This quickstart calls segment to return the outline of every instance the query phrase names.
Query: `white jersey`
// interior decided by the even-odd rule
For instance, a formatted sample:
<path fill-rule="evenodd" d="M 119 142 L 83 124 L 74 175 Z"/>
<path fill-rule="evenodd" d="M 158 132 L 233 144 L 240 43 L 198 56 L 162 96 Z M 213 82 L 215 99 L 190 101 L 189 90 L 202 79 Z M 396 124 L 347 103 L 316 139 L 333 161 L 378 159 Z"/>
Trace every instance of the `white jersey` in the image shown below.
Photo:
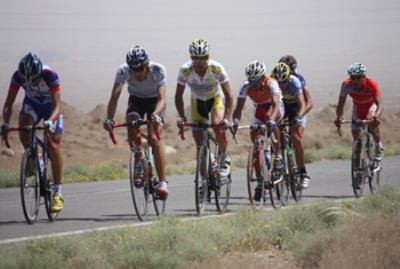
<path fill-rule="evenodd" d="M 194 98 L 204 101 L 214 97 L 222 91 L 220 85 L 221 85 L 229 81 L 229 77 L 224 68 L 221 64 L 213 60 L 209 60 L 208 65 L 208 69 L 203 77 L 200 77 L 194 70 L 192 60 L 182 65 L 179 70 L 177 81 L 179 84 L 184 86 L 186 83 L 191 88 L 191 92 Z"/>
<path fill-rule="evenodd" d="M 128 64 L 124 63 L 119 67 L 115 77 L 115 82 L 124 85 L 126 81 L 128 85 L 128 90 L 129 94 L 141 98 L 152 98 L 158 96 L 157 89 L 158 87 L 167 85 L 167 77 L 166 70 L 164 66 L 158 63 L 149 61 L 149 70 L 146 77 L 144 81 L 141 82 L 137 81 L 135 77 L 129 67 Z"/>

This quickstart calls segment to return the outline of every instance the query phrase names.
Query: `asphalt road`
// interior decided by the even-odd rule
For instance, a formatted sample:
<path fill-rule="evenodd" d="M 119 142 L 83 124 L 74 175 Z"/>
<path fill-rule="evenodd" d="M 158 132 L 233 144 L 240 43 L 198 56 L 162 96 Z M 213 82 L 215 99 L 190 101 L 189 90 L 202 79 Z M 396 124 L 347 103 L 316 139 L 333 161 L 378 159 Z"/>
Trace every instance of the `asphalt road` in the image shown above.
<path fill-rule="evenodd" d="M 49 222 L 43 205 L 40 209 L 38 221 L 31 226 L 26 223 L 23 215 L 19 192 L 19 188 L 0 189 L 0 247 L 6 243 L 18 242 L 33 236 L 43 236 L 52 234 L 63 235 L 85 232 L 94 229 L 106 229 L 110 227 L 142 223 L 136 217 L 132 202 L 128 180 L 102 182 L 65 184 L 63 188 L 64 210 L 60 213 L 56 222 Z M 342 161 L 332 161 L 309 164 L 307 168 L 312 180 L 309 188 L 303 192 L 303 204 L 323 199 L 354 199 L 350 181 L 350 160 Z M 167 213 L 181 216 L 187 218 L 197 218 L 194 205 L 194 175 L 168 176 L 170 194 L 167 203 Z M 232 172 L 233 183 L 229 209 L 233 210 L 241 206 L 248 205 L 247 191 L 245 170 Z M 385 157 L 382 163 L 381 182 L 400 182 L 399 171 L 400 156 Z M 214 204 L 207 207 L 206 214 L 217 214 Z M 155 219 L 154 210 L 151 207 L 150 218 Z M 368 194 L 369 190 L 366 185 L 364 194 Z M 271 207 L 268 202 L 266 207 Z"/>

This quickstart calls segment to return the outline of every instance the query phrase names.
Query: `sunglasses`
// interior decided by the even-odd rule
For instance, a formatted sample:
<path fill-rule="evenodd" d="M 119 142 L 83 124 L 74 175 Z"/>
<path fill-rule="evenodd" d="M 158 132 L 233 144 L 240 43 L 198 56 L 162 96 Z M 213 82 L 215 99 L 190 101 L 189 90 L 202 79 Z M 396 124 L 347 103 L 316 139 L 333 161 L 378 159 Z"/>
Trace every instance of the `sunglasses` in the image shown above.
<path fill-rule="evenodd" d="M 282 85 L 287 83 L 288 81 L 289 80 L 285 80 L 283 81 L 278 81 L 278 84 Z"/>
<path fill-rule="evenodd" d="M 249 83 L 257 82 L 261 81 L 262 78 L 260 77 L 254 77 L 252 78 L 248 78 Z"/>
<path fill-rule="evenodd" d="M 192 56 L 191 59 L 194 61 L 198 62 L 200 61 L 205 62 L 209 60 L 209 57 Z"/>
<path fill-rule="evenodd" d="M 141 72 L 145 69 L 145 65 L 138 67 L 130 67 L 130 69 L 134 72 Z"/>
<path fill-rule="evenodd" d="M 362 76 L 350 76 L 350 79 L 353 80 L 360 80 L 364 77 Z"/>

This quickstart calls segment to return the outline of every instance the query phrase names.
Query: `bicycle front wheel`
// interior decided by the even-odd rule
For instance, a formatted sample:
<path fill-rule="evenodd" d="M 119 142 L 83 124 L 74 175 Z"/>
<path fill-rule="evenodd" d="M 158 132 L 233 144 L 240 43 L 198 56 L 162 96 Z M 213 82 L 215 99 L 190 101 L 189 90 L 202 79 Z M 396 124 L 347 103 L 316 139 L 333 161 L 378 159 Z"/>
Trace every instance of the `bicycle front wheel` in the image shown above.
<path fill-rule="evenodd" d="M 40 202 L 40 192 L 39 173 L 38 164 L 35 165 L 35 158 L 34 153 L 31 148 L 27 148 L 25 151 L 22 159 L 20 175 L 20 192 L 23 210 L 25 218 L 28 224 L 33 224 L 36 220 L 38 216 Z"/>
<path fill-rule="evenodd" d="M 375 160 L 376 154 L 376 145 L 375 141 L 372 136 L 368 136 L 367 139 L 367 150 L 366 154 L 368 165 L 368 175 L 367 179 L 369 184 L 370 193 L 375 194 L 379 186 L 380 182 L 380 172 L 381 170 L 380 161 Z"/>
<path fill-rule="evenodd" d="M 206 200 L 209 199 L 209 193 L 207 177 L 209 173 L 208 167 L 209 167 L 208 159 L 209 161 L 209 149 L 205 146 L 201 146 L 199 149 L 197 160 L 195 180 L 195 204 L 197 213 L 199 216 L 203 214 L 205 209 L 206 204 Z"/>
<path fill-rule="evenodd" d="M 52 212 L 53 200 L 54 193 L 53 190 L 54 182 L 52 170 L 51 165 L 51 160 L 48 156 L 47 161 L 47 162 L 44 169 L 42 177 L 43 181 L 44 182 L 40 184 L 44 184 L 43 188 L 41 185 L 41 188 L 45 190 L 44 191 L 43 195 L 45 200 L 45 205 L 48 218 L 51 222 L 55 221 L 58 215 L 58 212 Z"/>
<path fill-rule="evenodd" d="M 279 175 L 279 179 L 278 177 L 275 173 L 271 173 L 272 169 L 268 169 L 265 158 L 262 158 L 262 162 L 264 182 L 266 182 L 267 187 L 270 198 L 271 204 L 273 208 L 277 209 L 281 208 L 282 204 L 282 198 L 283 194 L 282 181 L 283 176 L 280 172 Z M 271 164 L 272 162 L 271 155 L 269 152 L 268 159 Z"/>
<path fill-rule="evenodd" d="M 254 144 L 249 151 L 247 167 L 247 183 L 249 199 L 250 203 L 256 210 L 261 210 L 264 203 L 265 191 L 265 185 L 263 179 L 261 175 L 261 168 L 263 164 L 262 162 L 263 156 L 263 151 L 258 149 Z M 259 172 L 257 177 L 257 171 Z"/>
<path fill-rule="evenodd" d="M 215 199 L 218 212 L 222 214 L 225 213 L 228 207 L 231 189 L 231 173 L 226 177 L 221 177 L 219 173 L 217 173 L 216 183 Z"/>
<path fill-rule="evenodd" d="M 135 210 L 139 220 L 143 221 L 147 218 L 148 214 L 149 196 L 150 196 L 149 187 L 150 189 L 148 176 L 149 176 L 148 170 L 148 166 L 142 157 L 135 157 L 136 154 L 132 151 L 131 155 L 130 164 L 130 183 L 132 198 Z M 137 164 L 137 162 L 141 162 L 141 164 Z M 139 172 L 138 169 L 143 169 Z"/>
<path fill-rule="evenodd" d="M 356 198 L 360 198 L 362 196 L 364 187 L 365 175 L 365 170 L 364 163 L 362 159 L 362 144 L 360 139 L 356 139 L 353 143 L 352 154 L 352 164 L 351 168 L 352 178 L 352 186 L 354 194 Z"/>

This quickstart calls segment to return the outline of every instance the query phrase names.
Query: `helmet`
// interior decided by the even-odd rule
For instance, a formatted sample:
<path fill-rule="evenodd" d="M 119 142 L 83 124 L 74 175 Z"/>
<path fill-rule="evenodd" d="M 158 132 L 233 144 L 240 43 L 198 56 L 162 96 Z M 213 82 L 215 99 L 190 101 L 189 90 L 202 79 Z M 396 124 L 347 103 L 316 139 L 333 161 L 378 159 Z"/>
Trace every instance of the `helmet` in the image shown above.
<path fill-rule="evenodd" d="M 295 71 L 297 67 L 297 61 L 295 57 L 291 55 L 284 55 L 279 59 L 278 63 L 282 62 L 288 65 L 290 68 L 292 72 L 296 72 Z"/>
<path fill-rule="evenodd" d="M 134 46 L 136 47 L 131 48 L 127 54 L 126 57 L 126 62 L 130 67 L 135 68 L 140 67 L 144 65 L 149 62 L 149 58 L 147 53 L 145 49 L 143 47 L 139 46 Z"/>
<path fill-rule="evenodd" d="M 210 47 L 209 43 L 205 40 L 200 38 L 198 38 L 193 41 L 192 42 L 189 47 L 189 51 L 191 56 L 208 56 L 210 52 Z"/>
<path fill-rule="evenodd" d="M 18 67 L 18 73 L 23 82 L 28 84 L 32 84 L 36 82 L 40 79 L 43 65 L 41 61 L 36 55 L 33 55 L 30 53 L 23 58 L 21 60 Z"/>
<path fill-rule="evenodd" d="M 366 66 L 360 63 L 355 63 L 351 65 L 350 65 L 347 71 L 347 72 L 349 76 L 356 75 L 362 75 L 366 74 L 367 70 Z"/>
<path fill-rule="evenodd" d="M 266 68 L 265 64 L 257 60 L 248 64 L 245 69 L 245 73 L 246 77 L 250 78 L 253 77 L 259 77 L 263 76 L 266 72 Z"/>
<path fill-rule="evenodd" d="M 278 81 L 283 81 L 287 80 L 290 74 L 290 67 L 286 64 L 281 62 L 281 63 L 276 64 L 272 72 L 271 76 Z"/>

